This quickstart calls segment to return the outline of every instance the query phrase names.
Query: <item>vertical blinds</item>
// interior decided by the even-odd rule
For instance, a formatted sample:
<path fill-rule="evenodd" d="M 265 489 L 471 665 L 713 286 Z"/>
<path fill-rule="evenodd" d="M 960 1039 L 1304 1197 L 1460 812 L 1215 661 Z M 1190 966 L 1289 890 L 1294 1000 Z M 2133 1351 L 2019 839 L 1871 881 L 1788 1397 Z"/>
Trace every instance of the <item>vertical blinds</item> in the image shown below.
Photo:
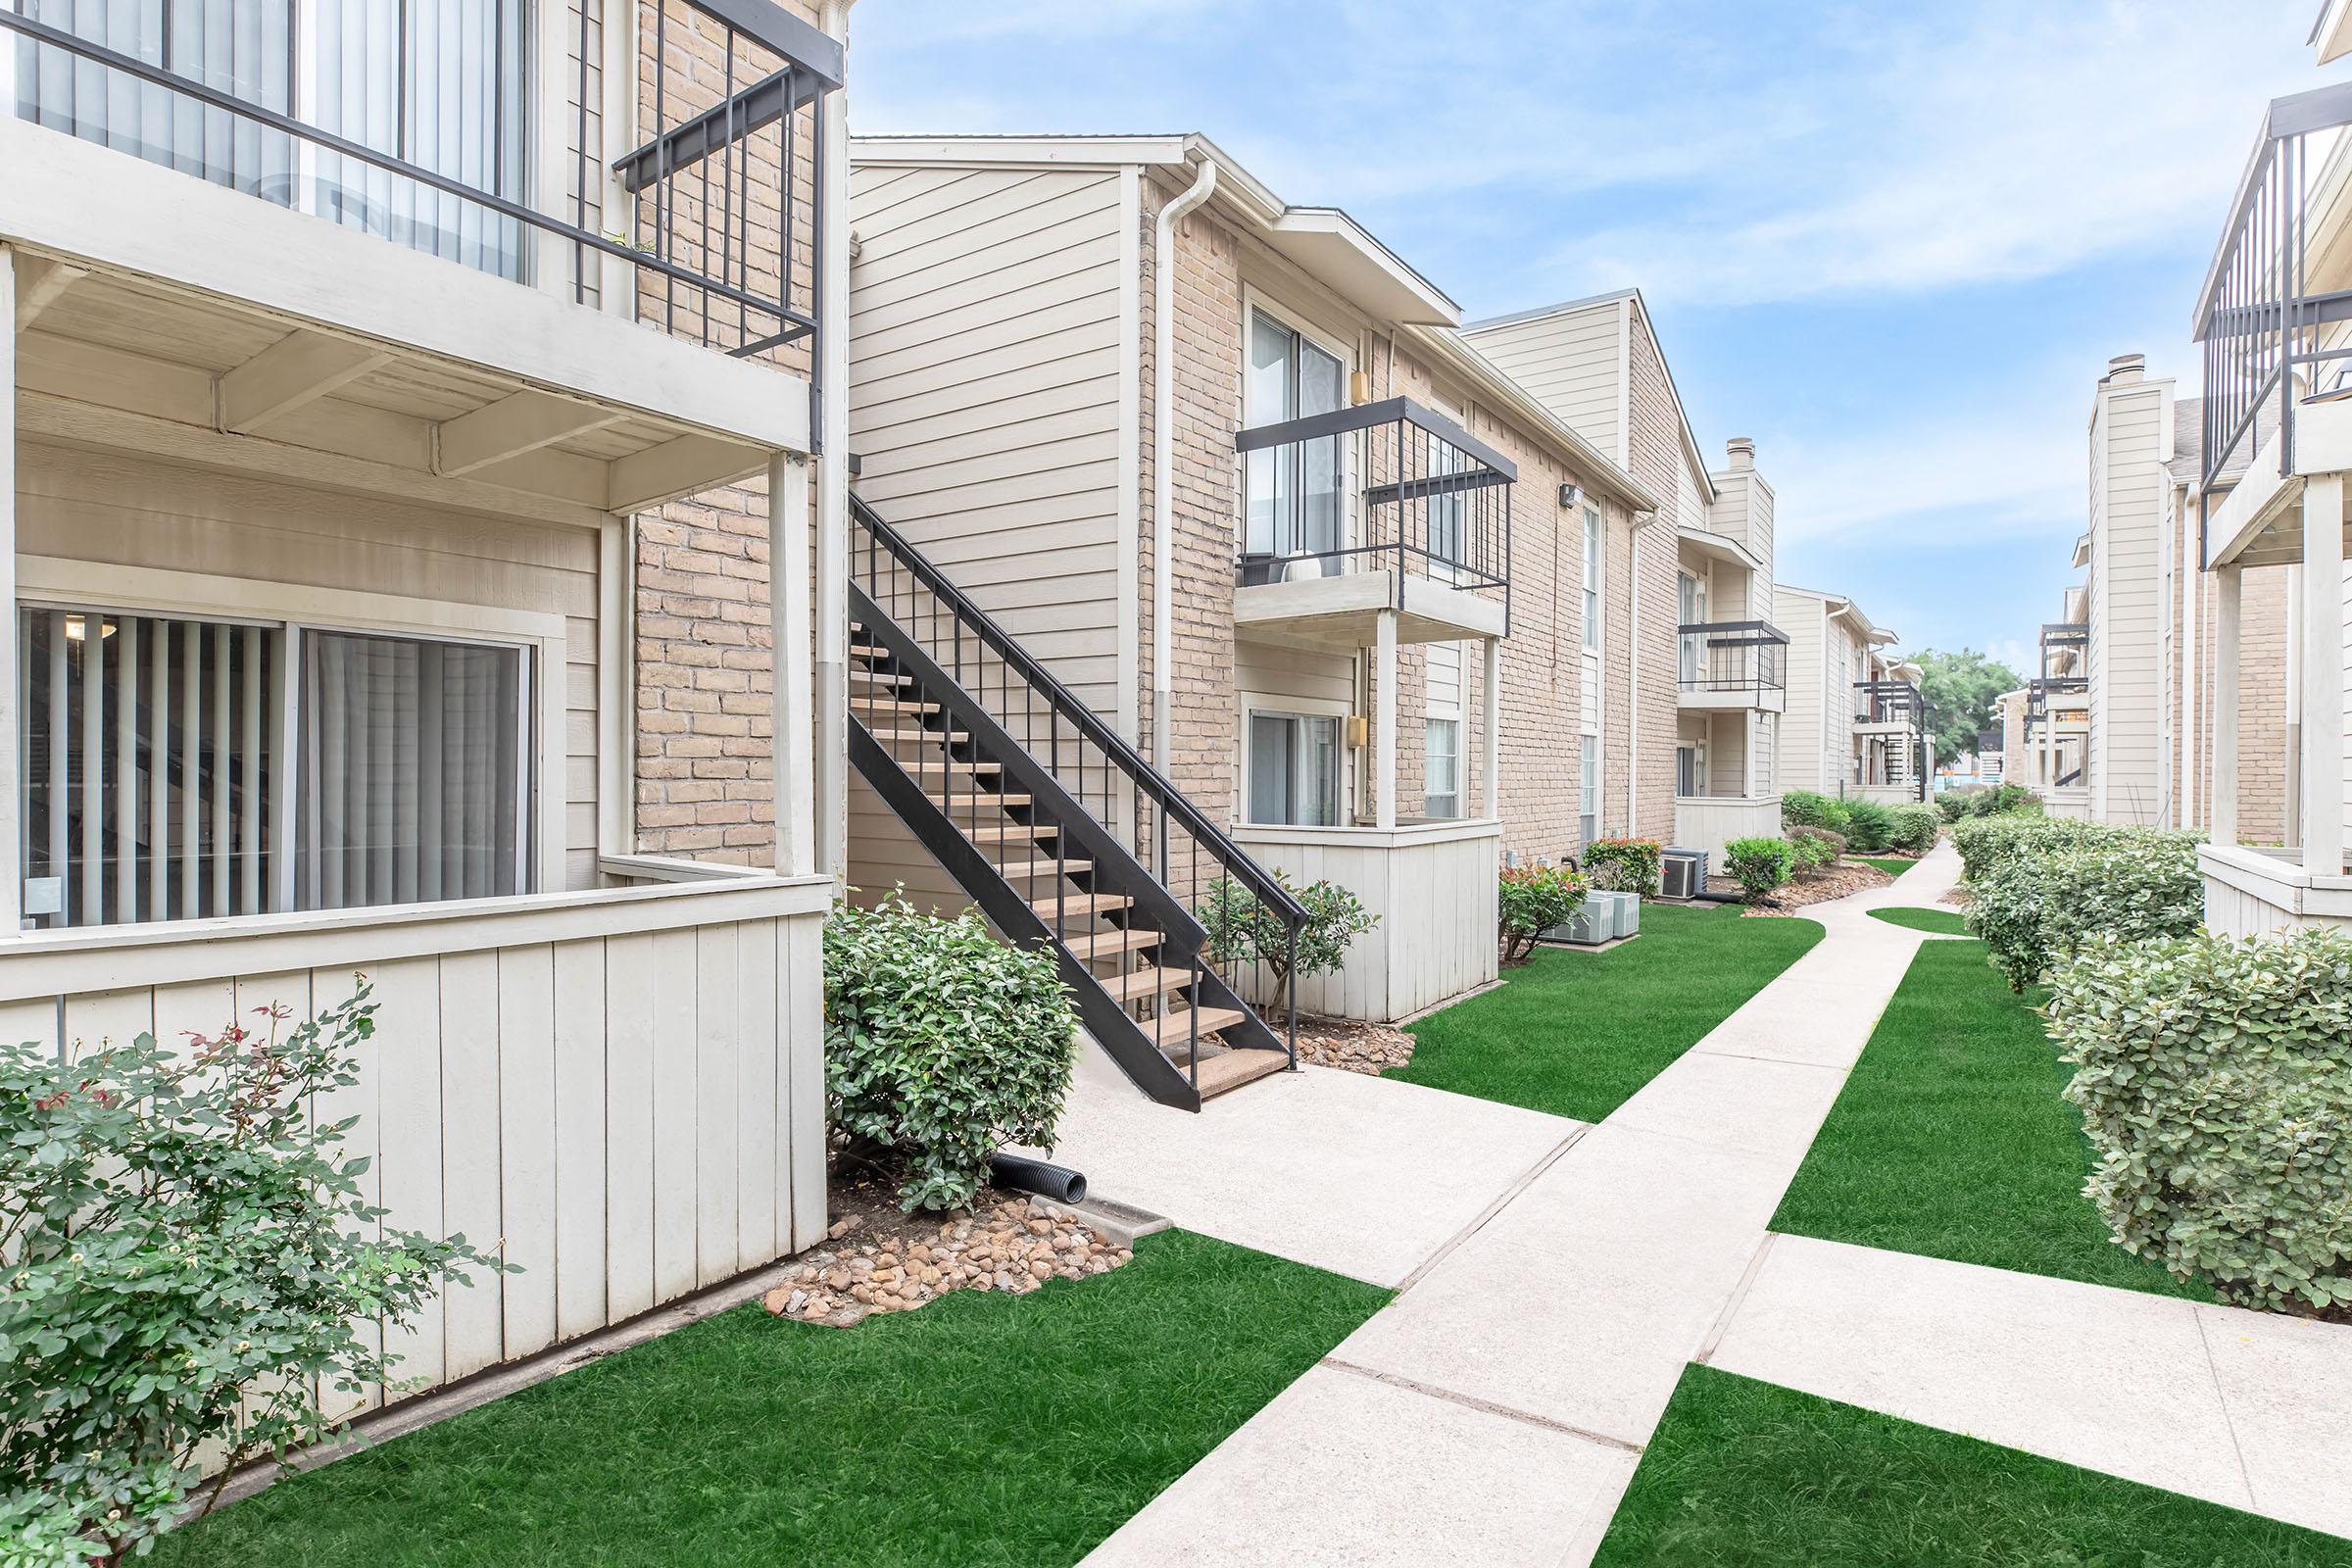
<path fill-rule="evenodd" d="M 28 605 L 21 608 L 21 846 L 26 915 L 47 926 L 80 926 L 490 897 L 527 891 L 533 777 L 528 760 L 530 672 L 525 650 Z"/>
<path fill-rule="evenodd" d="M 525 0 L 41 0 L 38 19 L 75 35 L 493 194 L 519 201 L 526 188 Z M 311 148 L 253 121 L 52 47 L 16 43 L 15 114 L 24 119 L 501 275 L 521 277 L 525 248 L 519 222 L 336 153 Z"/>

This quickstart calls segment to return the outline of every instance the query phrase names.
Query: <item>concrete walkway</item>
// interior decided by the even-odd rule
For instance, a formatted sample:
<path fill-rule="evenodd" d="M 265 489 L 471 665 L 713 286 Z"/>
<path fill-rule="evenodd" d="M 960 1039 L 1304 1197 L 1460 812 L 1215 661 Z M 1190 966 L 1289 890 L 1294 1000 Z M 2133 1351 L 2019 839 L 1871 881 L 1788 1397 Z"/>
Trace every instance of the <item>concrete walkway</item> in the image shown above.
<path fill-rule="evenodd" d="M 1868 917 L 1873 906 L 1934 906 L 1958 878 L 1957 856 L 1945 846 L 1887 887 L 1807 909 L 1828 937 L 1594 1129 L 1336 1071 L 1273 1080 L 1212 1103 L 1197 1124 L 1095 1089 L 1072 1100 L 1064 1150 L 1105 1195 L 1158 1209 L 1192 1228 L 1403 1288 L 1396 1299 L 1112 1536 L 1087 1560 L 1099 1564 L 1412 1564 L 1440 1561 L 1582 1565 L 1590 1559 L 1683 1369 L 1692 1359 L 2324 1528 L 2352 1529 L 2352 1334 L 2151 1298 L 1789 1238 L 1767 1238 L 1769 1219 L 1925 935 Z"/>

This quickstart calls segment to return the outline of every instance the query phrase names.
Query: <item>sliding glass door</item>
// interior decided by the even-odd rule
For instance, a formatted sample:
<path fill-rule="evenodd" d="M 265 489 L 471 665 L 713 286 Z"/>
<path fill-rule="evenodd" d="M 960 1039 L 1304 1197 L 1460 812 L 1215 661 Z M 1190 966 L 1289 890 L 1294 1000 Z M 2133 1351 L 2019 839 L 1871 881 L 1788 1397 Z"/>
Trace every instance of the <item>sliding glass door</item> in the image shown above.
<path fill-rule="evenodd" d="M 1341 549 L 1342 442 L 1336 435 L 1252 451 L 1247 455 L 1246 555 L 1284 558 L 1328 556 Z M 1263 310 L 1251 312 L 1245 398 L 1245 423 L 1254 428 L 1339 411 L 1344 405 L 1346 377 L 1342 361 Z"/>

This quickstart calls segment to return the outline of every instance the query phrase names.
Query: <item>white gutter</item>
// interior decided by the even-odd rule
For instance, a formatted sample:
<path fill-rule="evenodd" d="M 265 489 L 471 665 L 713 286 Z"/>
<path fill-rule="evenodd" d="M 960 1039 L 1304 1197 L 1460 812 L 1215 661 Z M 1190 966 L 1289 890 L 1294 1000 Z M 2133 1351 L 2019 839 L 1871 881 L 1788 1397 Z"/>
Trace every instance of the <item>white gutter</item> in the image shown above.
<path fill-rule="evenodd" d="M 1642 583 L 1640 572 L 1640 556 L 1642 533 L 1663 515 L 1662 512 L 1636 512 L 1632 518 L 1629 542 L 1629 662 L 1627 820 L 1626 837 L 1641 837 L 1638 819 L 1640 752 L 1640 613 Z"/>
<path fill-rule="evenodd" d="M 1218 164 L 1204 161 L 1192 187 L 1164 206 L 1156 218 L 1153 259 L 1153 359 L 1154 390 L 1152 410 L 1153 489 L 1152 494 L 1153 561 L 1152 761 L 1163 775 L 1171 766 L 1172 655 L 1172 580 L 1174 564 L 1173 478 L 1169 458 L 1173 447 L 1171 412 L 1174 400 L 1174 270 L 1172 254 L 1175 223 L 1214 194 Z"/>
<path fill-rule="evenodd" d="M 819 133 L 827 179 L 817 197 L 823 209 L 823 254 L 816 259 L 825 280 L 819 337 L 819 414 L 824 441 L 816 472 L 817 505 L 814 561 L 816 606 L 815 695 L 817 717 L 814 810 L 820 866 L 838 878 L 847 877 L 847 652 L 850 421 L 849 287 L 851 229 L 848 207 L 850 162 L 847 86 L 826 95 Z M 819 19 L 820 29 L 847 46 L 849 16 L 856 0 L 824 0 Z M 776 820 L 781 821 L 786 803 L 778 801 Z"/>

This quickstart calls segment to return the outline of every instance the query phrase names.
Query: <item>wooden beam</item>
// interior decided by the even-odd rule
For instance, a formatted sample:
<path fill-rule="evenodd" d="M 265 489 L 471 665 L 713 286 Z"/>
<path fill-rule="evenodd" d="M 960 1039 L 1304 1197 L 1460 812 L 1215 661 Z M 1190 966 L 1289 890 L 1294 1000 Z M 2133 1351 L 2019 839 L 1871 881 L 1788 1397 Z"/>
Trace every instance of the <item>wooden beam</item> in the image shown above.
<path fill-rule="evenodd" d="M 609 463 L 606 509 L 612 512 L 632 512 L 727 483 L 762 468 L 768 455 L 757 448 L 705 435 L 685 435 Z"/>
<path fill-rule="evenodd" d="M 243 364 L 220 376 L 216 384 L 216 425 L 224 433 L 249 434 L 275 417 L 326 395 L 389 363 L 397 356 L 384 349 L 301 327 Z"/>
<path fill-rule="evenodd" d="M 88 275 L 86 270 L 56 260 L 19 255 L 16 265 L 14 318 L 16 331 L 23 333 L 51 305 L 75 283 Z"/>
<path fill-rule="evenodd" d="M 625 411 L 527 388 L 466 414 L 441 422 L 436 428 L 434 471 L 445 476 L 461 476 L 489 466 L 622 420 Z"/>

